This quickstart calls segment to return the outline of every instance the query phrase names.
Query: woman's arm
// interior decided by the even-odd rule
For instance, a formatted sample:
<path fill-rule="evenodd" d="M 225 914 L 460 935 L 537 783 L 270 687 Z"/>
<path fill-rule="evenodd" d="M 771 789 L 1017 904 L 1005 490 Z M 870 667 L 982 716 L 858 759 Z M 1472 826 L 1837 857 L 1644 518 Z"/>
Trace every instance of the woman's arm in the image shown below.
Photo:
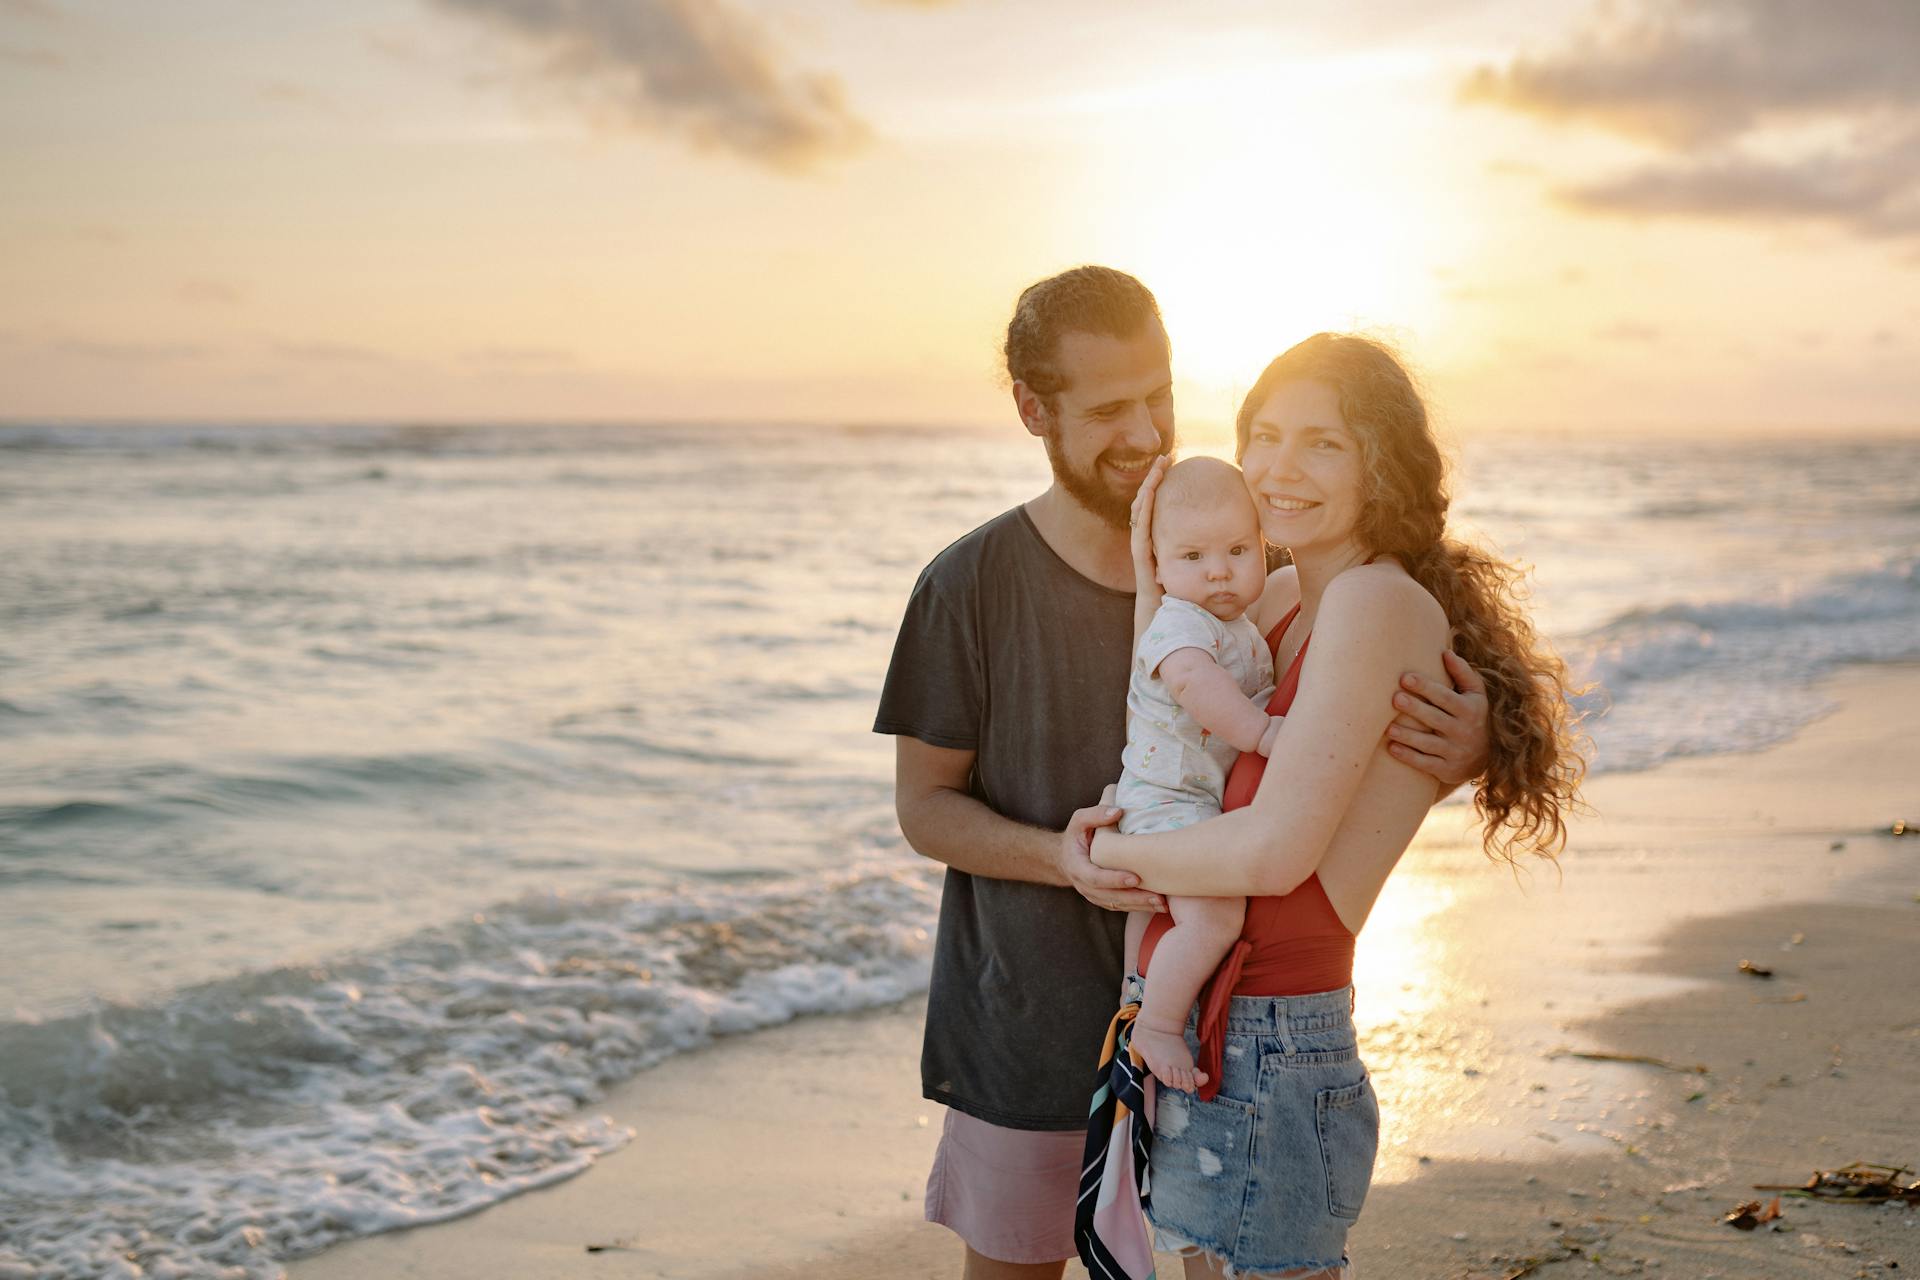
<path fill-rule="evenodd" d="M 1135 600 L 1133 642 L 1136 647 L 1163 600 L 1163 592 L 1159 584 L 1151 537 L 1155 492 L 1169 465 L 1169 460 L 1162 456 L 1155 459 L 1136 493 L 1130 516 L 1130 544 L 1135 574 Z"/>
<path fill-rule="evenodd" d="M 1383 693 L 1408 668 L 1435 674 L 1448 627 L 1436 603 L 1416 584 L 1396 574 L 1356 573 L 1337 579 L 1326 591 L 1302 673 L 1301 692 L 1279 731 L 1261 787 L 1249 807 L 1177 831 L 1135 837 L 1103 831 L 1093 840 L 1092 859 L 1098 866 L 1133 871 L 1154 891 L 1189 896 L 1273 895 L 1288 892 L 1314 873 L 1369 771 L 1379 758 L 1383 733 L 1395 712 Z M 1418 777 L 1410 767 L 1394 764 L 1411 779 Z"/>

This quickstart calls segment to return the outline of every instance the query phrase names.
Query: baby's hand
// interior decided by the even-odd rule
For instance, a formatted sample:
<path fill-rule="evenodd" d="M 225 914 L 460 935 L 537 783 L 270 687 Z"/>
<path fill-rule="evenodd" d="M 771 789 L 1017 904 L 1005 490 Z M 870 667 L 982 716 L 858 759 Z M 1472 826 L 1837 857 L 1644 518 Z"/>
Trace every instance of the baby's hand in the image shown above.
<path fill-rule="evenodd" d="M 1284 716 L 1270 716 L 1268 725 L 1261 738 L 1258 748 L 1258 753 L 1265 758 L 1270 756 L 1280 728 L 1284 721 Z"/>

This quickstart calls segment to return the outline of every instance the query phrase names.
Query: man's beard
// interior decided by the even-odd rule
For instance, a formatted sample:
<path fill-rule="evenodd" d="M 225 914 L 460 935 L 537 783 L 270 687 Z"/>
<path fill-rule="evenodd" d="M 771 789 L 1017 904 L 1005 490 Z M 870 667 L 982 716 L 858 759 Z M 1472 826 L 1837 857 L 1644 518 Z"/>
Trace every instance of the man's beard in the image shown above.
<path fill-rule="evenodd" d="M 1162 436 L 1159 454 L 1142 454 L 1111 450 L 1095 458 L 1087 471 L 1075 471 L 1058 448 L 1057 431 L 1050 431 L 1043 437 L 1055 481 L 1080 505 L 1112 528 L 1123 530 L 1129 528 L 1134 491 L 1118 492 L 1108 483 L 1100 469 L 1103 462 L 1130 462 L 1171 453 L 1175 445 L 1171 431 Z"/>

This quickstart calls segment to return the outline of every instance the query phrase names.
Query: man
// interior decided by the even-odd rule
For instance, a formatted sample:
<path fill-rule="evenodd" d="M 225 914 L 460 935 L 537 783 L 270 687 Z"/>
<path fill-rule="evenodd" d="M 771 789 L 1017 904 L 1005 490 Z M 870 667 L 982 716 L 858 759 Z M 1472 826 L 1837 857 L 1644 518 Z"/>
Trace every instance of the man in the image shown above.
<path fill-rule="evenodd" d="M 1118 774 L 1134 623 L 1128 519 L 1132 498 L 1153 460 L 1175 444 L 1169 346 L 1154 298 L 1136 278 L 1104 267 L 1080 267 L 1034 284 L 1020 296 L 1004 348 L 1017 413 L 1047 450 L 1054 481 L 1042 495 L 991 520 L 942 551 L 921 575 L 907 608 L 874 727 L 896 737 L 896 806 L 903 833 L 918 853 L 947 864 L 922 1057 L 923 1093 L 949 1109 L 927 1190 L 926 1215 L 963 1237 L 968 1280 L 1058 1277 L 1075 1252 L 1072 1231 L 1093 1063 L 1119 990 L 1124 912 L 1161 905 L 1132 875 L 1095 868 L 1086 854 L 1091 830 L 1118 817 L 1097 801 Z M 1456 785 L 1477 773 L 1486 753 L 1486 700 L 1471 669 L 1447 655 L 1459 692 L 1408 676 L 1400 701 L 1421 726 L 1395 725 L 1388 748 L 1406 762 Z"/>

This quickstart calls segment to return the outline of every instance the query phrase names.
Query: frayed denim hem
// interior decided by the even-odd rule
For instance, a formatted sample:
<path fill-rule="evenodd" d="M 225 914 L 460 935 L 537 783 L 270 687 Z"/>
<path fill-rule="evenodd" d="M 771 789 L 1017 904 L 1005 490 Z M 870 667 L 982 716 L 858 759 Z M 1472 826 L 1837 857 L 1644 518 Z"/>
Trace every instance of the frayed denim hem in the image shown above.
<path fill-rule="evenodd" d="M 1236 1267 L 1219 1248 L 1193 1242 L 1179 1233 L 1154 1224 L 1154 1244 L 1156 1251 L 1171 1253 L 1181 1257 L 1205 1257 L 1229 1280 L 1355 1280 L 1355 1271 L 1350 1259 L 1344 1256 L 1334 1263 L 1291 1264 L 1281 1269 L 1249 1269 Z"/>

